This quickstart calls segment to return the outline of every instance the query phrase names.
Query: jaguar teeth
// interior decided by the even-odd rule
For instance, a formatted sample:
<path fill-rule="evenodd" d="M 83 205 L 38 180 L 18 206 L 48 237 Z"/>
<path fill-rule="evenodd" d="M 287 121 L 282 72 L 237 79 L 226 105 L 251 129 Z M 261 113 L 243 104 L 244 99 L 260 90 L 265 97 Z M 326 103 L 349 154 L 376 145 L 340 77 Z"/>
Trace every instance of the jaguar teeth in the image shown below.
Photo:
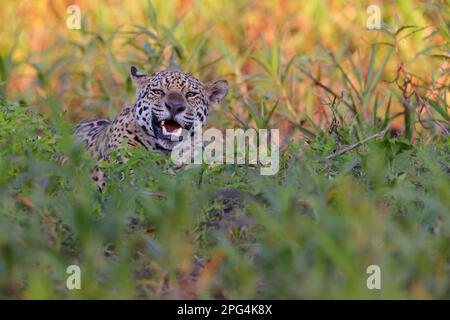
<path fill-rule="evenodd" d="M 171 132 L 167 131 L 165 127 L 163 125 L 162 130 L 163 134 L 166 135 L 171 135 L 180 136 L 182 132 L 182 128 L 181 127 L 176 130 Z"/>
<path fill-rule="evenodd" d="M 161 121 L 161 126 L 164 126 L 165 122 L 165 120 Z"/>
<path fill-rule="evenodd" d="M 182 132 L 182 128 L 181 127 L 179 128 L 175 131 L 171 134 L 173 134 L 179 136 L 180 136 Z"/>

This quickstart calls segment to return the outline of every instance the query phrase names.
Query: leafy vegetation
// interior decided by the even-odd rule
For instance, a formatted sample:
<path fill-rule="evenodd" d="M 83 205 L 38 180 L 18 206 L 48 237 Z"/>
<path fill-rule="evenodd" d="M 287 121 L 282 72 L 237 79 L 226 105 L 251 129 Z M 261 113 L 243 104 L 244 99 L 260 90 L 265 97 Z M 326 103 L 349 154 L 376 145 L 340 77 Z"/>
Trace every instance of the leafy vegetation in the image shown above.
<path fill-rule="evenodd" d="M 381 31 L 365 31 L 366 5 L 349 1 L 303 3 L 258 1 L 220 3 L 213 1 L 134 2 L 126 7 L 95 2 L 82 4 L 82 30 L 67 30 L 58 18 L 47 18 L 49 8 L 34 3 L 33 15 L 22 27 L 11 22 L 12 30 L 0 38 L 0 298 L 55 299 L 60 298 L 209 298 L 332 298 L 383 298 L 450 299 L 450 172 L 448 96 L 448 13 L 440 2 L 399 1 L 395 6 L 405 24 L 397 24 L 390 4 L 381 5 L 384 23 Z M 276 176 L 262 176 L 257 166 L 238 165 L 188 166 L 174 174 L 168 169 L 171 160 L 142 149 L 126 148 L 128 163 L 101 163 L 108 176 L 106 189 L 101 193 L 89 176 L 95 163 L 71 137 L 72 126 L 76 120 L 97 116 L 112 117 L 121 107 L 133 101 L 133 90 L 127 74 L 130 63 L 147 70 L 180 67 L 206 81 L 224 75 L 233 86 L 225 102 L 210 114 L 209 125 L 221 128 L 279 128 L 281 135 L 280 170 Z M 82 276 L 81 290 L 66 289 L 67 266 L 80 265 Z M 366 268 L 371 265 L 380 265 L 382 290 L 368 290 Z M 12 12 L 22 13 L 20 5 L 6 2 L 2 17 L 7 21 Z M 51 46 L 38 48 L 29 31 L 34 28 Z M 33 39 L 28 47 L 14 40 L 19 35 Z M 51 8 L 65 19 L 65 6 Z"/>

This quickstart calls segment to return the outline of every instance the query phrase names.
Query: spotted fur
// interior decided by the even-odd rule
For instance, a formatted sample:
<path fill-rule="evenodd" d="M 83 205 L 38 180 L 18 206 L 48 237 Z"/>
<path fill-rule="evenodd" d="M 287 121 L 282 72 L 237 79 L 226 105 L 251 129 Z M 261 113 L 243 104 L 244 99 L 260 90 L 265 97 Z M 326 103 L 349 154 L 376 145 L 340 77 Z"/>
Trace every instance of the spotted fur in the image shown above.
<path fill-rule="evenodd" d="M 167 155 L 179 141 L 174 141 L 163 134 L 160 125 L 163 121 L 172 121 L 179 125 L 185 133 L 192 134 L 195 121 L 204 125 L 210 109 L 212 105 L 220 102 L 226 95 L 228 88 L 227 82 L 223 80 L 204 85 L 195 77 L 180 71 L 163 71 L 150 75 L 140 73 L 135 67 L 131 67 L 131 77 L 136 89 L 136 102 L 131 106 L 124 108 L 112 122 L 103 119 L 84 121 L 75 126 L 75 135 L 77 140 L 85 143 L 90 156 L 100 160 L 107 160 L 109 150 L 118 147 L 125 138 L 131 146 L 144 147 L 150 150 L 157 150 Z"/>

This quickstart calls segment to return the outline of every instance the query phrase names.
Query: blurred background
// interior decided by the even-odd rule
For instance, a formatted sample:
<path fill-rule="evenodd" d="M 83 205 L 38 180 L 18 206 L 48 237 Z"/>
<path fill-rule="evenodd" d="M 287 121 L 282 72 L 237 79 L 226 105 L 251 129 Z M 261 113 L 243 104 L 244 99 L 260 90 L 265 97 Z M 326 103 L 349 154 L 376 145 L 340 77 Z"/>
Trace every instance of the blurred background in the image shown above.
<path fill-rule="evenodd" d="M 297 299 L 381 299 L 450 299 L 449 93 L 449 1 L 362 1 L 336 0 L 322 1 L 216 0 L 126 1 L 46 1 L 2 0 L 0 15 L 0 299 L 170 299 L 174 298 Z M 97 163 L 71 142 L 71 127 L 79 120 L 97 117 L 113 118 L 120 109 L 134 102 L 134 92 L 128 73 L 132 64 L 149 73 L 164 69 L 180 68 L 204 81 L 227 79 L 231 88 L 225 100 L 210 113 L 207 125 L 219 128 L 276 128 L 281 130 L 280 172 L 273 176 L 261 176 L 258 167 L 247 165 L 200 165 L 170 175 L 166 169 L 171 163 L 160 155 L 137 148 L 127 151 L 128 162 Z M 382 290 L 369 290 L 366 284 L 368 265 L 381 266 Z M 73 264 L 81 266 L 81 290 L 68 290 L 66 268 Z M 106 189 L 101 193 L 89 175 L 96 164 L 108 174 Z M 67 28 L 74 16 L 72 4 L 80 8 L 80 30 Z M 379 8 L 380 29 L 371 31 L 366 26 L 375 22 Z M 334 152 L 356 145 L 360 146 L 337 157 Z"/>
<path fill-rule="evenodd" d="M 449 10 L 447 1 L 355 1 L 341 0 L 319 1 L 230 1 L 226 3 L 208 0 L 136 1 L 125 3 L 121 1 L 4 1 L 0 17 L 0 89 L 7 98 L 23 100 L 31 104 L 40 112 L 48 111 L 49 100 L 56 101 L 70 121 L 97 116 L 111 117 L 134 97 L 128 75 L 130 64 L 150 73 L 161 69 L 180 68 L 205 81 L 220 78 L 227 78 L 233 87 L 230 96 L 214 115 L 210 125 L 258 126 L 268 123 L 280 127 L 284 136 L 296 135 L 295 126 L 308 127 L 310 118 L 321 127 L 330 123 L 330 113 L 325 96 L 332 97 L 322 84 L 344 100 L 344 104 L 363 104 L 358 117 L 367 117 L 377 98 L 380 106 L 376 116 L 383 117 L 387 111 L 393 118 L 393 126 L 401 130 L 404 119 L 397 114 L 402 110 L 401 89 L 392 84 L 396 81 L 403 82 L 411 77 L 414 88 L 405 88 L 407 94 L 416 89 L 424 96 L 433 96 L 432 90 L 440 90 L 448 84 L 448 32 Z M 81 30 L 70 30 L 65 24 L 72 14 L 67 8 L 73 4 L 80 6 Z M 367 23 L 374 14 L 367 8 L 374 3 L 380 8 L 381 30 L 367 30 Z M 393 96 L 391 108 L 386 111 L 387 99 Z"/>

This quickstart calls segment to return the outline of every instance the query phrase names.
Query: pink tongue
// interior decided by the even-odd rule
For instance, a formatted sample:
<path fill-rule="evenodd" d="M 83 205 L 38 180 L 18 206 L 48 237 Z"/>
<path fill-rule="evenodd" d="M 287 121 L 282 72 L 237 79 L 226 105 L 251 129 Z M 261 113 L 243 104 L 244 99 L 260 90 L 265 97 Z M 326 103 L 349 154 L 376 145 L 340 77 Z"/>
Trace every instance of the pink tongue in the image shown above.
<path fill-rule="evenodd" d="M 180 126 L 178 124 L 170 122 L 168 124 L 167 121 L 164 125 L 165 129 L 169 132 L 173 132 L 177 130 Z"/>

